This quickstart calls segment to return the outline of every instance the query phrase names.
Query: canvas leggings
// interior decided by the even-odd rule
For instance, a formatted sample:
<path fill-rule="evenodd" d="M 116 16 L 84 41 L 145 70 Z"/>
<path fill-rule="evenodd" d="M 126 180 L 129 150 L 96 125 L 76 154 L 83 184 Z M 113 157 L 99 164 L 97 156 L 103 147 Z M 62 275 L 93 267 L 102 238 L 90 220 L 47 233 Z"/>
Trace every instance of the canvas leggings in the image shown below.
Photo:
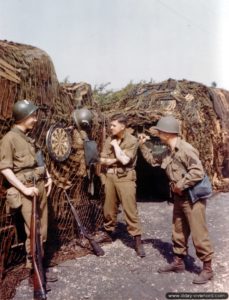
<path fill-rule="evenodd" d="M 206 200 L 200 200 L 193 204 L 188 200 L 182 197 L 175 196 L 174 206 L 173 213 L 172 238 L 173 244 L 173 251 L 175 255 L 187 255 L 188 249 L 188 239 L 191 234 L 192 239 L 196 252 L 197 257 L 203 262 L 211 260 L 213 255 L 213 250 L 208 231 L 207 226 L 205 213 L 206 211 Z"/>
<path fill-rule="evenodd" d="M 105 192 L 104 215 L 104 228 L 108 231 L 114 231 L 116 227 L 117 218 L 118 210 L 119 203 L 121 203 L 123 209 L 125 221 L 127 225 L 127 230 L 131 236 L 141 235 L 141 228 L 138 213 L 136 199 L 136 175 L 134 170 L 128 172 L 127 175 L 119 178 L 116 174 L 106 174 L 105 183 Z"/>

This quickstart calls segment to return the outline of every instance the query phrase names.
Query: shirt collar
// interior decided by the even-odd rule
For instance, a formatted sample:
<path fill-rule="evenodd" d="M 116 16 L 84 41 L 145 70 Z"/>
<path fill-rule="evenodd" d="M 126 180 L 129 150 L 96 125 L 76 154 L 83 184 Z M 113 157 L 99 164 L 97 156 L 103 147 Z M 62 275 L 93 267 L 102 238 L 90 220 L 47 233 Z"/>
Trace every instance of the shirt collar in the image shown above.
<path fill-rule="evenodd" d="M 29 141 L 32 139 L 30 138 L 20 129 L 16 126 L 15 126 L 10 130 L 18 134 L 22 137 L 28 141 Z"/>
<path fill-rule="evenodd" d="M 176 151 L 180 150 L 181 144 L 181 138 L 179 137 L 178 136 L 177 141 L 175 147 L 174 151 L 175 150 Z"/>

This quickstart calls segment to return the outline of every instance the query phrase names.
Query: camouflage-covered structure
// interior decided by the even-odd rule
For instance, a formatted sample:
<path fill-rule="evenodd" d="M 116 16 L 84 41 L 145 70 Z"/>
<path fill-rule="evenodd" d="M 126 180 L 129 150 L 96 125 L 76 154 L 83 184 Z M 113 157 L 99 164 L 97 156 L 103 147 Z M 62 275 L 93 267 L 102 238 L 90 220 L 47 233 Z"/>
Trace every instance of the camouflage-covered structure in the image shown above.
<path fill-rule="evenodd" d="M 65 128 L 71 128 L 72 124 L 71 114 L 74 109 L 85 106 L 93 112 L 93 129 L 90 133 L 90 138 L 96 140 L 100 151 L 106 134 L 104 124 L 108 125 L 109 116 L 118 112 L 125 112 L 129 118 L 130 130 L 135 134 L 146 131 L 150 126 L 154 125 L 161 116 L 168 114 L 172 114 L 182 121 L 182 135 L 200 151 L 200 156 L 207 172 L 211 179 L 215 189 L 229 191 L 229 122 L 229 92 L 214 88 L 210 88 L 198 83 L 185 80 L 178 81 L 171 79 L 160 83 L 140 84 L 134 86 L 122 97 L 117 102 L 101 107 L 94 101 L 91 86 L 85 83 L 59 83 L 51 60 L 47 53 L 35 47 L 0 40 L 0 138 L 9 130 L 12 124 L 12 106 L 19 99 L 30 99 L 40 106 L 37 125 L 31 133 L 31 137 L 36 138 L 38 147 L 43 149 L 46 155 L 46 164 L 54 180 L 54 184 L 49 200 L 49 233 L 50 251 L 49 256 L 52 263 L 86 253 L 78 246 L 82 243 L 64 195 L 66 189 L 71 197 L 83 223 L 89 232 L 93 233 L 102 223 L 102 209 L 103 193 L 98 176 L 95 176 L 95 192 L 93 196 L 88 194 L 88 171 L 85 164 L 83 144 L 83 137 L 86 133 L 76 128 L 69 131 L 71 138 L 71 151 L 69 157 L 60 163 L 55 160 L 48 154 L 46 145 L 47 133 L 51 127 L 57 124 Z M 21 267 L 25 257 L 24 247 L 23 220 L 18 212 L 8 212 L 5 203 L 4 177 L 0 176 L 0 278 L 2 285 L 0 299 L 7 299 L 12 297 L 16 284 L 27 275 L 26 271 Z M 150 168 L 139 153 L 137 166 L 138 182 L 138 197 L 142 199 L 153 196 L 157 198 L 168 198 L 167 178 L 159 168 Z M 160 155 L 162 148 L 160 142 L 153 138 L 147 145 L 152 148 L 156 155 Z M 91 249 L 86 245 L 87 251 Z"/>
<path fill-rule="evenodd" d="M 46 164 L 53 178 L 54 183 L 49 200 L 49 230 L 50 234 L 49 241 L 53 247 L 49 247 L 51 262 L 55 263 L 62 259 L 78 255 L 82 251 L 78 245 L 81 241 L 69 207 L 63 193 L 67 188 L 82 221 L 89 232 L 94 232 L 102 221 L 102 195 L 100 191 L 100 181 L 95 179 L 96 190 L 94 196 L 89 195 L 87 191 L 88 185 L 88 176 L 84 158 L 83 139 L 85 132 L 76 128 L 69 131 L 72 143 L 70 155 L 66 160 L 59 162 L 54 160 L 49 156 L 46 145 L 47 133 L 51 125 L 58 124 L 65 128 L 73 125 L 71 115 L 72 111 L 77 107 L 85 106 L 93 112 L 93 129 L 90 133 L 90 138 L 96 140 L 99 146 L 101 136 L 98 132 L 102 126 L 99 109 L 93 100 L 91 86 L 85 83 L 60 84 L 58 81 L 51 58 L 44 51 L 35 47 L 0 40 L 0 138 L 9 130 L 12 124 L 12 107 L 17 100 L 30 99 L 40 107 L 37 125 L 31 133 L 31 137 L 36 139 L 38 148 L 42 148 L 46 156 Z M 24 276 L 21 269 L 15 273 L 13 266 L 19 265 L 25 259 L 23 221 L 19 212 L 8 211 L 5 202 L 5 194 L 4 179 L 0 175 L 0 277 L 3 281 L 1 299 L 7 298 L 18 279 Z M 86 251 L 90 251 L 90 247 L 86 245 Z"/>
<path fill-rule="evenodd" d="M 109 105 L 104 106 L 103 113 L 108 116 L 118 112 L 125 112 L 129 117 L 129 122 L 135 134 L 146 131 L 150 127 L 156 124 L 162 115 L 172 114 L 181 121 L 182 125 L 181 130 L 181 135 L 195 147 L 199 150 L 201 159 L 204 165 L 206 171 L 210 177 L 215 189 L 224 191 L 228 191 L 229 187 L 229 138 L 229 126 L 228 122 L 229 110 L 229 92 L 215 88 L 210 88 L 202 84 L 185 80 L 179 80 L 169 79 L 160 83 L 142 83 L 132 86 L 124 96 L 118 101 Z M 164 194 L 166 182 L 163 172 L 157 168 L 149 168 L 140 156 L 137 164 L 138 178 L 138 187 L 140 194 L 148 189 L 152 191 L 158 190 L 157 197 L 163 195 L 167 197 L 168 193 Z M 157 138 L 153 139 L 147 145 L 153 149 L 154 153 L 159 155 L 161 145 Z"/>

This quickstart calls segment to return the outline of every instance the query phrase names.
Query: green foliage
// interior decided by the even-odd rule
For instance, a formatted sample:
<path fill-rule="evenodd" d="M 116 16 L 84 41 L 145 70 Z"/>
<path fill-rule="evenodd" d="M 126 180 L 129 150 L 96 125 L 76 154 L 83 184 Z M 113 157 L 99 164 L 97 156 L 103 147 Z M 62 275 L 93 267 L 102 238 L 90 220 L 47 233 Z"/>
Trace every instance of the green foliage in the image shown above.
<path fill-rule="evenodd" d="M 95 86 L 93 90 L 93 97 L 102 108 L 105 106 L 113 104 L 117 102 L 131 94 L 132 91 L 136 89 L 134 88 L 138 85 L 131 82 L 127 85 L 127 86 L 122 89 L 117 91 L 113 91 L 112 89 L 107 89 L 107 86 L 111 83 L 100 84 L 99 86 Z"/>

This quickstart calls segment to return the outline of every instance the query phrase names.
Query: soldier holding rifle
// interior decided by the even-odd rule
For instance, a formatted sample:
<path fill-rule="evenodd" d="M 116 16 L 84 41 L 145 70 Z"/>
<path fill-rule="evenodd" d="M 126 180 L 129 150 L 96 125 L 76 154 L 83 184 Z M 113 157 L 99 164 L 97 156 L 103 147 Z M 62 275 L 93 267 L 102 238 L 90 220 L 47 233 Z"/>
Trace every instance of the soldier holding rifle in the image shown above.
<path fill-rule="evenodd" d="M 15 209 L 20 209 L 24 220 L 24 225 L 27 238 L 26 239 L 25 246 L 27 255 L 26 260 L 26 268 L 29 268 L 31 276 L 33 276 L 32 263 L 32 258 L 30 236 L 30 230 L 32 210 L 32 201 L 33 197 L 37 197 L 37 210 L 40 221 L 40 226 L 41 244 L 47 240 L 47 197 L 51 190 L 52 180 L 47 170 L 43 167 L 38 167 L 35 150 L 34 141 L 26 135 L 28 131 L 32 130 L 37 121 L 37 113 L 38 107 L 28 100 L 20 100 L 14 104 L 13 111 L 13 115 L 15 122 L 14 126 L 11 129 L 2 139 L 0 143 L 0 170 L 11 186 L 7 191 L 6 201 L 9 207 Z M 57 280 L 54 275 L 47 274 L 46 279 L 48 281 L 55 281 Z M 44 254 L 43 245 L 42 247 L 42 257 Z"/>

